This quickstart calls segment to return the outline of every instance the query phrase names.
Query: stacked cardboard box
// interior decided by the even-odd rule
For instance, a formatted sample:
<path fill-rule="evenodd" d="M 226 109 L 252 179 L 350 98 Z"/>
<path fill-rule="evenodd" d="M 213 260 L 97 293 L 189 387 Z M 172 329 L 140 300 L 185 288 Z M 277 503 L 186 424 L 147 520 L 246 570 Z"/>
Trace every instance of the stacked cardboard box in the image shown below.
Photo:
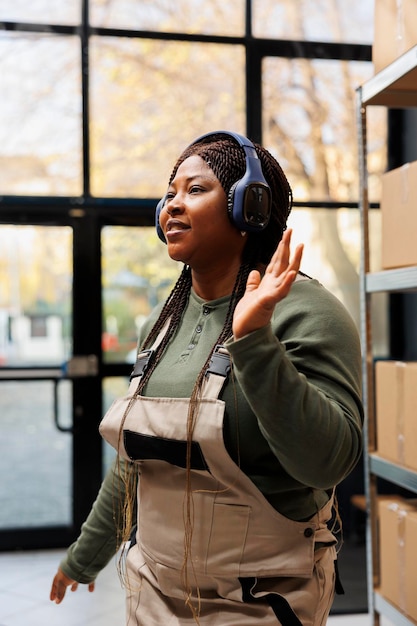
<path fill-rule="evenodd" d="M 417 362 L 377 361 L 375 369 L 375 389 L 377 440 L 377 454 L 386 459 L 417 471 Z"/>
<path fill-rule="evenodd" d="M 403 499 L 397 496 L 379 501 L 380 575 L 380 592 L 384 597 L 412 619 L 417 621 L 417 595 L 416 590 L 417 568 L 417 561 L 415 557 L 417 548 L 417 502 Z"/>
<path fill-rule="evenodd" d="M 378 72 L 417 44 L 417 0 L 375 0 L 374 21 L 374 39 L 372 51 L 372 58 L 375 72 Z"/>
<path fill-rule="evenodd" d="M 382 177 L 381 210 L 382 230 L 382 251 L 381 256 L 383 269 L 387 269 L 417 265 L 417 240 L 416 236 L 417 230 L 417 160 L 385 173 Z"/>

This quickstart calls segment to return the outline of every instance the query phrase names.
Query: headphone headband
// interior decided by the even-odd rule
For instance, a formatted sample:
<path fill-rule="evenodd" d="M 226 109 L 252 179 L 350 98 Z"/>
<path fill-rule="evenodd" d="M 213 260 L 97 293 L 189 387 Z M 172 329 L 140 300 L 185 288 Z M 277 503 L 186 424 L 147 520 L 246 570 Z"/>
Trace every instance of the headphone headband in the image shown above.
<path fill-rule="evenodd" d="M 263 174 L 261 164 L 254 145 L 248 138 L 235 132 L 221 130 L 203 134 L 192 142 L 189 146 L 201 143 L 208 143 L 218 135 L 232 138 L 245 152 L 246 169 L 242 178 L 235 182 L 229 192 L 228 201 L 228 214 L 232 222 L 239 230 L 247 232 L 260 232 L 267 226 L 271 212 L 272 201 L 270 188 Z M 159 238 L 166 243 L 165 237 L 159 223 L 159 215 L 165 203 L 165 195 L 157 205 L 155 219 L 156 227 Z"/>
<path fill-rule="evenodd" d="M 245 136 L 232 131 L 219 130 L 203 134 L 188 145 L 190 146 L 194 145 L 198 143 L 210 143 L 210 141 L 205 141 L 205 139 L 211 139 L 219 135 L 223 135 L 227 138 L 228 137 L 233 139 L 243 148 L 247 147 L 254 151 L 257 159 L 256 151 L 254 146 L 252 142 Z"/>

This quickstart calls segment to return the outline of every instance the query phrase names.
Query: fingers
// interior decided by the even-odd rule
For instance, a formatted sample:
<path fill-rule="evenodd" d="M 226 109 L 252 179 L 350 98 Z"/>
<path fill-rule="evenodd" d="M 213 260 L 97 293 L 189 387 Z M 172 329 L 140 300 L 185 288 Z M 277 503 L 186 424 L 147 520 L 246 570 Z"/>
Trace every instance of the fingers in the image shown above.
<path fill-rule="evenodd" d="M 50 593 L 50 600 L 55 602 L 57 604 L 61 603 L 65 596 L 68 587 L 70 587 L 71 591 L 74 592 L 78 589 L 79 583 L 65 575 L 63 571 L 59 569 L 53 580 L 53 581 Z M 89 592 L 93 592 L 95 588 L 95 582 L 88 583 L 88 588 Z"/>
<path fill-rule="evenodd" d="M 64 574 L 62 570 L 59 569 L 53 580 L 53 581 L 50 593 L 50 600 L 58 604 L 61 603 L 64 598 L 66 593 L 67 587 L 71 587 L 71 591 L 76 591 L 78 587 L 78 583 Z"/>
<path fill-rule="evenodd" d="M 297 273 L 299 271 L 304 247 L 303 244 L 298 244 L 291 259 L 290 258 L 290 248 L 292 233 L 292 229 L 284 231 L 282 238 L 268 266 L 266 271 L 274 273 L 275 275 L 279 275 L 289 271 L 293 271 Z"/>
<path fill-rule="evenodd" d="M 53 601 L 57 604 L 61 603 L 65 596 L 67 585 L 58 579 L 58 574 L 54 579 L 51 590 L 50 595 L 50 600 Z"/>
<path fill-rule="evenodd" d="M 298 273 L 301 263 L 304 248 L 304 244 L 298 244 L 296 247 L 293 257 L 290 263 L 289 269 L 296 271 Z"/>
<path fill-rule="evenodd" d="M 249 291 L 254 291 L 259 285 L 261 281 L 261 279 L 260 272 L 256 270 L 253 270 L 249 273 L 246 285 L 246 290 Z"/>

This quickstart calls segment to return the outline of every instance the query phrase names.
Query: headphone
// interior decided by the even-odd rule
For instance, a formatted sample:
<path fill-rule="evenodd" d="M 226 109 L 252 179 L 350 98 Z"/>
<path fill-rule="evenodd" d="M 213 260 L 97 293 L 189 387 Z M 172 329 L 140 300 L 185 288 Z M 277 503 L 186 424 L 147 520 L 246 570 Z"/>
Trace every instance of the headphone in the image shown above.
<path fill-rule="evenodd" d="M 227 131 L 214 131 L 201 136 L 191 143 L 189 147 L 198 143 L 208 143 L 215 136 L 222 135 L 233 138 L 238 145 L 242 147 L 245 153 L 246 168 L 243 177 L 233 184 L 228 194 L 228 213 L 229 217 L 238 230 L 249 232 L 261 232 L 267 225 L 271 214 L 272 202 L 271 190 L 262 172 L 261 162 L 251 141 L 242 135 Z M 159 202 L 156 208 L 155 223 L 158 236 L 165 243 L 167 243 L 159 222 L 159 217 L 166 201 L 166 195 Z"/>

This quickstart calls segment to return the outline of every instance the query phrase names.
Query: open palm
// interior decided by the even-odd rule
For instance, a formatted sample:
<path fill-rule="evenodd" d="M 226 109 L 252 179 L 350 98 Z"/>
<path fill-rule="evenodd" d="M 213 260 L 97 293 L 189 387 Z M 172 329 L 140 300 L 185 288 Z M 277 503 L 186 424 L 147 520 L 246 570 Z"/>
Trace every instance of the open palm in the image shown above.
<path fill-rule="evenodd" d="M 292 230 L 288 229 L 284 233 L 282 238 L 263 276 L 256 269 L 250 273 L 247 281 L 246 290 L 242 298 L 238 303 L 235 310 L 233 320 L 233 336 L 237 339 L 266 325 L 270 322 L 275 305 L 287 296 L 299 270 L 303 251 L 303 244 L 298 245 L 291 260 L 290 257 L 290 246 Z"/>

